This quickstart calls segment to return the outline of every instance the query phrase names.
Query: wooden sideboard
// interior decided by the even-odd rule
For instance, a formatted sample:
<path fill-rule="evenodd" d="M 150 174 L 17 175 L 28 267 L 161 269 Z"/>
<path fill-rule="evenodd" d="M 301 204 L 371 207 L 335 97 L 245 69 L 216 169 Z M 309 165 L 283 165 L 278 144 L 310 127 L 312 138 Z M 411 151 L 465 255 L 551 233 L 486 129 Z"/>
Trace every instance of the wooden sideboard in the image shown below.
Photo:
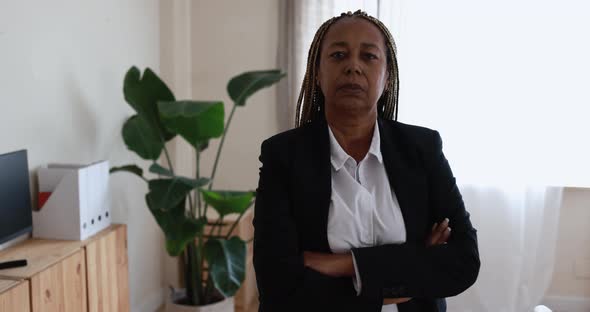
<path fill-rule="evenodd" d="M 18 259 L 27 259 L 29 264 L 25 267 L 0 271 L 0 312 L 129 312 L 129 300 L 126 225 L 113 225 L 85 241 L 67 241 L 31 239 L 0 252 L 0 262 Z"/>
<path fill-rule="evenodd" d="M 0 280 L 0 311 L 5 312 L 27 312 L 31 311 L 30 306 L 30 285 L 28 281 Z"/>

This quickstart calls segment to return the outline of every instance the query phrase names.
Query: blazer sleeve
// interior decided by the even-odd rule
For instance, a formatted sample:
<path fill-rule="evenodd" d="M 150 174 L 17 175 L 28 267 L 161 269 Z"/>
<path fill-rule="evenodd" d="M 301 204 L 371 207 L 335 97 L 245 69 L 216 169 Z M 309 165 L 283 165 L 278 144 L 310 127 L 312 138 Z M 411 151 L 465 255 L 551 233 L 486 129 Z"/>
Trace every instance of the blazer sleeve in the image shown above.
<path fill-rule="evenodd" d="M 411 242 L 353 249 L 363 287 L 360 295 L 370 298 L 385 297 L 441 298 L 454 296 L 464 291 L 474 283 L 478 275 L 480 266 L 476 232 L 472 225 L 448 162 L 443 153 L 441 136 L 436 131 L 432 131 L 430 136 L 431 148 L 425 157 L 431 210 L 435 215 L 449 218 L 452 231 L 447 244 L 427 247 L 424 242 Z"/>
<path fill-rule="evenodd" d="M 288 177 L 288 159 L 282 155 L 288 153 L 278 144 L 265 140 L 261 147 L 260 160 L 262 164 L 259 175 L 259 182 L 257 190 L 253 223 L 254 227 L 253 260 L 255 270 L 260 302 L 259 311 L 284 311 L 286 307 L 291 307 L 305 299 L 303 281 L 305 271 L 302 253 L 299 249 L 296 225 L 292 213 Z"/>

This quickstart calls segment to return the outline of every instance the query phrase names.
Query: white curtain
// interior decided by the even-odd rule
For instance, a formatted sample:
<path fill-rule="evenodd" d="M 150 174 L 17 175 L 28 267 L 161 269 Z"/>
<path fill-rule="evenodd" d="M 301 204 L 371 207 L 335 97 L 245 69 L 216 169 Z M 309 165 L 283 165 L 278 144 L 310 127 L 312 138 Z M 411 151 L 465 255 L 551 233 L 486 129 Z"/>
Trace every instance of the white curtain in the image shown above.
<path fill-rule="evenodd" d="M 553 272 L 559 213 L 562 197 L 562 188 L 556 187 L 512 185 L 507 183 L 501 186 L 459 185 L 466 205 L 472 216 L 472 221 L 478 230 L 480 257 L 482 264 L 479 277 L 475 285 L 462 294 L 447 300 L 449 311 L 470 311 L 508 312 L 533 311 L 534 307 L 540 304 L 550 284 Z"/>
<path fill-rule="evenodd" d="M 449 311 L 532 311 L 541 301 L 550 284 L 553 271 L 562 186 L 590 185 L 590 166 L 585 165 L 585 160 L 590 159 L 590 147 L 584 134 L 590 132 L 590 126 L 584 121 L 590 111 L 590 93 L 586 92 L 590 82 L 590 39 L 586 33 L 590 23 L 583 12 L 588 12 L 590 5 L 574 0 L 560 1 L 502 0 L 486 2 L 468 0 L 336 1 L 287 1 L 283 2 L 284 27 L 279 59 L 291 78 L 279 94 L 279 103 L 284 110 L 280 114 L 282 129 L 293 127 L 295 106 L 306 64 L 307 50 L 315 32 L 322 22 L 344 11 L 362 9 L 383 21 L 389 28 L 397 42 L 400 73 L 399 121 L 429 127 L 440 131 L 445 145 L 444 150 L 451 164 L 478 233 L 482 266 L 479 278 L 475 285 L 463 294 L 448 300 Z"/>

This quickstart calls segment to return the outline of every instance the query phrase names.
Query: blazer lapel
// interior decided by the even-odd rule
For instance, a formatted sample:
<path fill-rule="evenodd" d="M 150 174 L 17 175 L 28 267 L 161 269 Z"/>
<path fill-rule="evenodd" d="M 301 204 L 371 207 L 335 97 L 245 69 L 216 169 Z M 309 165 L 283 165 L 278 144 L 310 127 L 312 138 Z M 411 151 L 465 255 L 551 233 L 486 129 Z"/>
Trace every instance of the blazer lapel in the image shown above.
<path fill-rule="evenodd" d="M 300 183 L 303 191 L 301 205 L 303 221 L 306 227 L 302 234 L 311 236 L 305 239 L 307 247 L 314 251 L 330 252 L 329 242 L 327 236 L 327 229 L 329 209 L 331 197 L 331 170 L 329 136 L 327 123 L 324 118 L 319 118 L 306 128 L 306 133 L 300 138 L 304 140 L 297 143 L 301 152 L 297 166 L 298 174 L 301 178 Z"/>
<path fill-rule="evenodd" d="M 423 211 L 425 207 L 421 207 L 421 202 L 425 199 L 420 192 L 424 189 L 424 177 L 416 174 L 412 169 L 412 163 L 411 158 L 417 156 L 412 154 L 413 151 L 410 144 L 404 141 L 397 131 L 395 123 L 385 121 L 378 117 L 380 135 L 381 133 L 381 150 L 385 167 L 389 180 L 391 186 L 394 190 L 396 196 L 403 216 L 407 234 L 406 241 L 411 242 L 415 241 L 422 236 L 420 232 L 421 225 L 419 213 Z"/>

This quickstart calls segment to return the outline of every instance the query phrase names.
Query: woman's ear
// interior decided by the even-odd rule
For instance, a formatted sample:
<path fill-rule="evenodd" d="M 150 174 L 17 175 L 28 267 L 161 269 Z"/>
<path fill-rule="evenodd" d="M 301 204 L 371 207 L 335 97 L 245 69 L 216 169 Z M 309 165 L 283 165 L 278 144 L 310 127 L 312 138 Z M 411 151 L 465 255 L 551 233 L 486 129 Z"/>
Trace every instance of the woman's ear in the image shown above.
<path fill-rule="evenodd" d="M 321 86 L 320 81 L 316 75 L 316 78 L 314 82 L 315 83 L 315 87 L 321 92 Z"/>

